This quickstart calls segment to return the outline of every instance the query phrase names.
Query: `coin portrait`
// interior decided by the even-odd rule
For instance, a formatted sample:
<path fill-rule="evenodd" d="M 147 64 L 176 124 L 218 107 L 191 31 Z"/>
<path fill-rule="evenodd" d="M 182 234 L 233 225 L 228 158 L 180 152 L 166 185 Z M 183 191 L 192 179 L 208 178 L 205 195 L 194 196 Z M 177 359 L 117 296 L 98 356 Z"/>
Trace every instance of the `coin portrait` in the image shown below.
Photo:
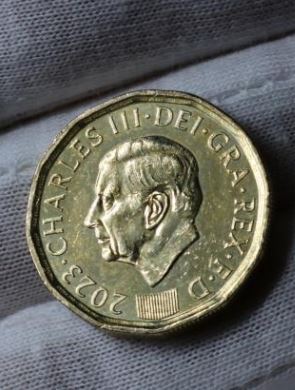
<path fill-rule="evenodd" d="M 79 316 L 100 328 L 125 334 L 158 335 L 179 329 L 210 314 L 226 304 L 253 270 L 259 259 L 265 238 L 268 221 L 269 193 L 265 172 L 258 153 L 247 135 L 235 121 L 211 104 L 196 96 L 181 92 L 171 91 L 147 90 L 127 93 L 85 112 L 68 124 L 56 138 L 36 169 L 30 194 L 27 216 L 27 236 L 29 248 L 40 277 L 53 295 Z"/>
<path fill-rule="evenodd" d="M 84 221 L 85 226 L 94 229 L 96 238 L 101 247 L 101 258 L 110 261 L 120 261 L 135 265 L 145 280 L 150 286 L 154 286 L 163 278 L 179 255 L 193 242 L 197 239 L 198 234 L 195 224 L 195 218 L 201 202 L 201 192 L 198 180 L 198 169 L 196 160 L 190 152 L 179 144 L 163 137 L 150 136 L 128 141 L 118 145 L 107 153 L 100 162 L 95 188 L 95 198 Z"/>

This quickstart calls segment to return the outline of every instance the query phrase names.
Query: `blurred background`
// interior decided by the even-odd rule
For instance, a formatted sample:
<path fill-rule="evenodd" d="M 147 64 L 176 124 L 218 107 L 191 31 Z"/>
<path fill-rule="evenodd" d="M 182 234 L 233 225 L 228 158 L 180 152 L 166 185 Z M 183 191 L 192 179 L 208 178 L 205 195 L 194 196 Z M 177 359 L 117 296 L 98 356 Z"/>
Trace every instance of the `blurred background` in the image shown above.
<path fill-rule="evenodd" d="M 295 120 L 295 1 L 269 0 L 1 0 L 0 6 L 0 298 L 0 389 L 202 389 L 295 389 L 295 216 Z M 149 88 L 179 90 L 196 94 L 215 104 L 239 122 L 256 145 L 266 166 L 272 190 L 272 218 L 267 247 L 260 265 L 231 305 L 212 319 L 171 340 L 132 340 L 120 339 L 99 331 L 75 316 L 50 296 L 37 274 L 27 249 L 25 234 L 25 213 L 31 179 L 37 163 L 56 135 L 68 122 L 85 110 L 114 96 L 132 90 Z"/>

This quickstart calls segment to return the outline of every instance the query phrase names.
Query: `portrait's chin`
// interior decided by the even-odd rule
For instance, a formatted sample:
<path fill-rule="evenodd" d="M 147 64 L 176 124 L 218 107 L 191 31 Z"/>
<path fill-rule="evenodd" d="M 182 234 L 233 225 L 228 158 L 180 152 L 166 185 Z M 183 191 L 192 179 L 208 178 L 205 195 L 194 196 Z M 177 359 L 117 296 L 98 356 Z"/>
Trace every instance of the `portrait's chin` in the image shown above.
<path fill-rule="evenodd" d="M 117 260 L 117 256 L 114 254 L 109 245 L 102 245 L 101 248 L 101 254 L 102 258 L 106 261 L 113 261 Z"/>

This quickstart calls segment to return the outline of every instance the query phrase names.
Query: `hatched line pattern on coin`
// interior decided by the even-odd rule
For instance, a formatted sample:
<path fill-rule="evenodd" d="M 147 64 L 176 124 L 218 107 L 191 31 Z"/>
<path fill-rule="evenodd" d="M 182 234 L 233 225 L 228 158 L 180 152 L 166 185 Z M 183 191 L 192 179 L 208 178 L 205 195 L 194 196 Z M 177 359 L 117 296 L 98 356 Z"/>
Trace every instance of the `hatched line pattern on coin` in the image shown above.
<path fill-rule="evenodd" d="M 164 318 L 173 315 L 179 311 L 177 288 L 173 289 L 162 292 L 144 295 L 136 295 L 136 302 L 137 314 L 139 318 L 152 320 L 156 320 Z"/>

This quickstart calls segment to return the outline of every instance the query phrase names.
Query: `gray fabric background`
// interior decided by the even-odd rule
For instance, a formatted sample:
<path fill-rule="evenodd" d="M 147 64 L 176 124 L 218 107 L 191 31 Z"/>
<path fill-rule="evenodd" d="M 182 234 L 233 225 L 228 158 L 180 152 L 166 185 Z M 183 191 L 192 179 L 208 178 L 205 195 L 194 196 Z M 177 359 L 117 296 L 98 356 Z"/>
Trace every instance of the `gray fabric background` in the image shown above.
<path fill-rule="evenodd" d="M 294 2 L 254 1 L 168 1 L 134 2 L 128 1 L 42 2 L 13 0 L 2 2 L 0 43 L 5 49 L 0 56 L 2 124 L 14 123 L 19 115 L 31 118 L 4 129 L 0 135 L 0 345 L 0 389 L 189 389 L 295 389 L 295 315 L 294 311 L 295 283 L 294 207 L 295 185 L 294 149 L 295 143 L 295 122 L 293 116 L 295 104 L 295 34 L 273 39 L 278 31 L 288 33 L 294 28 Z M 36 163 L 60 129 L 78 114 L 115 94 L 138 88 L 157 88 L 182 90 L 203 96 L 230 114 L 242 124 L 259 149 L 267 168 L 273 191 L 273 215 L 266 253 L 259 266 L 231 304 L 214 317 L 176 338 L 165 340 L 138 340 L 120 339 L 99 331 L 81 320 L 52 298 L 38 277 L 26 248 L 24 228 L 26 203 L 31 179 Z M 76 100 L 79 96 L 101 92 L 106 88 L 111 92 L 67 106 L 61 106 L 64 101 Z M 168 67 L 182 64 L 182 49 L 193 62 L 189 65 L 168 71 Z M 121 82 L 135 79 L 140 75 L 146 77 L 140 81 L 118 88 Z M 164 64 L 160 55 L 168 52 L 174 55 Z M 86 49 L 89 39 L 96 49 L 95 55 Z M 167 72 L 148 78 L 153 71 L 166 68 Z M 144 30 L 146 35 L 145 47 L 138 38 Z M 61 107 L 50 113 L 44 113 L 50 105 Z M 102 34 L 103 30 L 114 32 L 114 25 L 119 35 Z M 91 85 L 84 83 L 88 74 Z M 251 47 L 236 50 L 248 43 Z M 227 49 L 235 52 L 220 55 Z M 131 18 L 136 7 L 138 16 Z M 62 22 L 69 19 L 63 30 Z M 199 61 L 210 54 L 210 59 Z M 38 111 L 44 114 L 32 117 Z"/>
<path fill-rule="evenodd" d="M 81 0 L 1 0 L 0 5 L 1 24 L 0 33 L 0 69 L 1 81 L 0 120 L 3 125 L 22 117 L 95 93 L 100 93 L 117 85 L 173 67 L 230 51 L 288 33 L 294 32 L 295 2 L 288 0 L 161 0 Z"/>

